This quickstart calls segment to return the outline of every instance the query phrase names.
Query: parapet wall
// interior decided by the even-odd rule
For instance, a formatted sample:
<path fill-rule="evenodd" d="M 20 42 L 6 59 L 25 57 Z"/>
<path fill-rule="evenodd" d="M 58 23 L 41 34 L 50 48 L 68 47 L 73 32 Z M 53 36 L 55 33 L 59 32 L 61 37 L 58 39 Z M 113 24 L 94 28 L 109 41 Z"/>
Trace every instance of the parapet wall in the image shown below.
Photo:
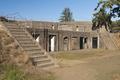
<path fill-rule="evenodd" d="M 27 24 L 27 26 L 34 28 L 45 29 L 59 30 L 72 31 L 85 32 L 94 32 L 90 29 L 92 28 L 92 23 L 88 21 L 81 22 L 83 21 L 79 22 L 49 22 L 35 21 L 30 21 L 32 22 L 28 21 Z"/>

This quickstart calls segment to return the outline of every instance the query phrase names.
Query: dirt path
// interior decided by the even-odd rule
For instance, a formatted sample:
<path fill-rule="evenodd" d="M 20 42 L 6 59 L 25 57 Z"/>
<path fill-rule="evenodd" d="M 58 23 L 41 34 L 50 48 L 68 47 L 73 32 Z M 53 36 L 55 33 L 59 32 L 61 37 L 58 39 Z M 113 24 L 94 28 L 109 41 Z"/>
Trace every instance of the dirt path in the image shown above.
<path fill-rule="evenodd" d="M 91 71 L 92 73 L 96 73 L 95 70 L 85 67 L 87 66 L 81 65 L 83 66 L 78 66 L 70 67 L 62 68 L 58 70 L 57 68 L 56 72 L 57 80 L 88 80 L 88 76 L 89 78 L 89 80 L 94 80 L 94 75 L 91 75 Z"/>
<path fill-rule="evenodd" d="M 54 74 L 55 72 L 56 80 L 120 80 L 120 55 L 116 55 L 116 54 L 114 55 L 104 56 L 100 58 L 94 58 L 83 60 L 71 60 L 73 61 L 68 60 L 68 61 L 66 60 L 62 61 L 62 66 L 59 68 L 55 68 L 57 69 L 53 70 Z"/>

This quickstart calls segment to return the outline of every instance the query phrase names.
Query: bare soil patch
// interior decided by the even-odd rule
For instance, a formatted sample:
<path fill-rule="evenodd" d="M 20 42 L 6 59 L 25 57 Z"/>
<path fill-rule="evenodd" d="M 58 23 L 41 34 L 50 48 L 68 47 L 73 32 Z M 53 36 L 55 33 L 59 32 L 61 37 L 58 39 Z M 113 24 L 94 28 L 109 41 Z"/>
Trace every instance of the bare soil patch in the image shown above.
<path fill-rule="evenodd" d="M 111 51 L 109 50 L 99 50 L 101 51 L 93 50 L 90 50 L 86 51 L 77 51 L 77 53 L 75 52 L 65 52 L 65 55 L 64 53 L 60 54 L 59 53 L 54 55 L 54 56 L 60 65 L 60 67 L 53 70 L 52 70 L 57 78 L 55 79 L 58 80 L 120 80 L 120 51 L 118 50 Z M 89 55 L 90 54 L 92 55 Z"/>

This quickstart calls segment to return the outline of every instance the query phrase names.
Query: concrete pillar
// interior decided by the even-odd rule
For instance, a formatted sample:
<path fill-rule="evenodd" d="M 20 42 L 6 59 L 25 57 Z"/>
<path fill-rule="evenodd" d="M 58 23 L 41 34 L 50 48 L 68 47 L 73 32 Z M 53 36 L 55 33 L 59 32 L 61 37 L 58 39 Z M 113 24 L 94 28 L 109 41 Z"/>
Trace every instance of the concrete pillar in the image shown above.
<path fill-rule="evenodd" d="M 78 42 L 77 46 L 77 50 L 81 49 L 80 48 L 80 39 L 78 35 L 77 40 L 77 44 Z"/>
<path fill-rule="evenodd" d="M 71 43 L 72 39 L 70 35 L 69 34 L 68 41 L 68 50 L 71 50 Z"/>
<path fill-rule="evenodd" d="M 58 33 L 55 38 L 55 51 L 58 51 L 58 47 L 59 45 L 58 40 L 58 36 L 59 38 Z"/>
<path fill-rule="evenodd" d="M 63 40 L 64 38 L 62 34 L 60 33 L 59 32 L 58 39 L 58 49 L 59 51 L 63 51 L 64 50 L 63 45 Z"/>
<path fill-rule="evenodd" d="M 91 36 L 90 43 L 90 47 L 92 50 L 92 38 Z"/>
<path fill-rule="evenodd" d="M 100 48 L 100 38 L 98 33 L 98 48 Z"/>
<path fill-rule="evenodd" d="M 91 37 L 89 37 L 88 40 L 88 45 L 89 47 L 87 48 L 91 49 L 91 45 L 92 41 L 91 43 Z"/>

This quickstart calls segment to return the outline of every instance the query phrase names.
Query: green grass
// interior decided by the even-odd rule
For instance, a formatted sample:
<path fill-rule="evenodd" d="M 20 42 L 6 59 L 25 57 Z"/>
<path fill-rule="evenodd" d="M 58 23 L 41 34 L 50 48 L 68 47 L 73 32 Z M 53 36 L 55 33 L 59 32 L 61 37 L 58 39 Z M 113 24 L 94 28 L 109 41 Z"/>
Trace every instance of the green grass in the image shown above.
<path fill-rule="evenodd" d="M 120 30 L 120 27 L 113 27 L 112 30 Z"/>
<path fill-rule="evenodd" d="M 0 65 L 0 68 L 2 72 L 1 75 L 3 76 L 0 76 L 0 79 L 3 80 L 25 80 L 26 78 L 24 72 L 22 72 L 19 68 L 14 65 Z"/>
<path fill-rule="evenodd" d="M 53 74 L 49 72 L 40 72 L 42 73 L 36 72 L 32 72 L 34 73 L 30 72 L 27 72 L 19 67 L 18 67 L 14 65 L 0 65 L 0 80 L 55 80 L 55 78 Z"/>
<path fill-rule="evenodd" d="M 86 50 L 72 51 L 68 51 L 60 52 L 52 54 L 53 57 L 57 59 L 64 59 L 73 60 L 77 60 L 90 57 L 98 56 L 102 56 L 104 51 L 105 50 L 98 49 L 100 50 Z"/>

